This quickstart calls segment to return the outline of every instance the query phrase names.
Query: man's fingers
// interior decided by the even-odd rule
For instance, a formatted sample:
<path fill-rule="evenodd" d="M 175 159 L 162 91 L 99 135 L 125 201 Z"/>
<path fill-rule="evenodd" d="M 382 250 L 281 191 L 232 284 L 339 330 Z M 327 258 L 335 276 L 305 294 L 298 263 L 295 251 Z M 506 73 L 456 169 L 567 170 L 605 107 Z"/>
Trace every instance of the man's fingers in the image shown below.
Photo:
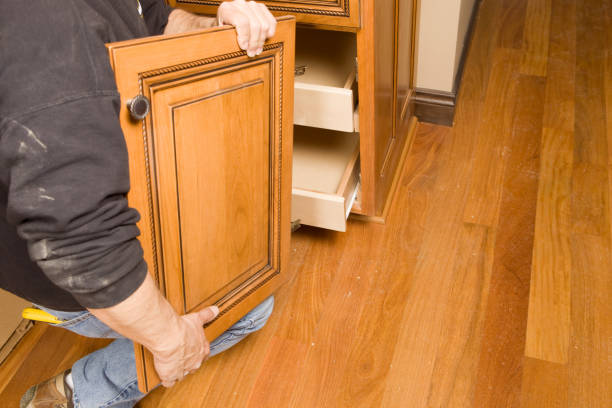
<path fill-rule="evenodd" d="M 242 50 L 247 50 L 249 46 L 250 30 L 250 21 L 248 16 L 239 9 L 239 7 L 234 7 L 225 13 L 224 14 L 223 19 L 224 23 L 232 25 L 236 28 L 237 34 L 237 40 L 239 45 Z M 230 8 L 228 7 L 226 10 Z"/>
<path fill-rule="evenodd" d="M 267 34 L 267 38 L 274 36 L 276 28 L 277 22 L 275 18 L 269 10 L 264 4 L 258 3 L 258 5 L 260 8 L 261 13 L 264 17 L 267 22 L 268 26 Z"/>
<path fill-rule="evenodd" d="M 236 27 L 238 43 L 241 49 L 247 50 L 247 55 L 252 57 L 261 53 L 266 39 L 274 35 L 277 23 L 275 19 L 265 5 L 253 1 L 235 0 L 231 2 L 223 2 L 218 9 L 218 19 L 220 24 L 230 24 Z"/>
<path fill-rule="evenodd" d="M 211 321 L 215 319 L 219 313 L 219 311 L 218 307 L 213 305 L 214 306 L 210 306 L 203 309 L 198 312 L 198 316 L 200 320 L 202 325 Z"/>
<path fill-rule="evenodd" d="M 252 5 L 250 1 L 243 6 L 244 10 L 244 14 L 246 14 L 249 20 L 249 42 L 247 50 L 247 55 L 251 57 L 255 56 L 256 52 L 259 47 L 259 38 L 261 30 L 260 24 L 259 20 L 257 16 L 253 11 Z"/>
<path fill-rule="evenodd" d="M 258 25 L 259 29 L 259 34 L 256 43 L 256 48 L 255 50 L 256 54 L 260 54 L 263 49 L 263 45 L 267 37 L 268 32 L 269 28 L 267 20 L 261 9 L 260 4 L 255 3 L 254 1 L 250 1 L 248 4 L 252 14 Z"/>

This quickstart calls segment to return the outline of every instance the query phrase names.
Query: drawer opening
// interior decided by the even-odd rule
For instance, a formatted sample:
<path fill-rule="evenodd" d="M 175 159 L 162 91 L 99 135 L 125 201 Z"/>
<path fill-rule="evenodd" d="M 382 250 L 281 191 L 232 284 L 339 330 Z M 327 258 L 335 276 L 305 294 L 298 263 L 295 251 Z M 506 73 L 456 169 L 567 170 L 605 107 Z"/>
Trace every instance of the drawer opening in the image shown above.
<path fill-rule="evenodd" d="M 315 226 L 340 231 L 346 231 L 346 221 L 356 197 L 359 183 L 359 135 L 355 133 L 341 132 L 306 127 L 296 126 L 294 133 L 293 178 L 292 219 L 299 219 L 302 224 Z"/>
<path fill-rule="evenodd" d="M 358 103 L 356 57 L 356 34 L 348 32 L 327 31 L 307 28 L 298 28 L 296 32 L 296 49 L 295 64 L 296 68 L 295 87 L 294 124 L 347 132 L 354 132 L 353 113 Z"/>

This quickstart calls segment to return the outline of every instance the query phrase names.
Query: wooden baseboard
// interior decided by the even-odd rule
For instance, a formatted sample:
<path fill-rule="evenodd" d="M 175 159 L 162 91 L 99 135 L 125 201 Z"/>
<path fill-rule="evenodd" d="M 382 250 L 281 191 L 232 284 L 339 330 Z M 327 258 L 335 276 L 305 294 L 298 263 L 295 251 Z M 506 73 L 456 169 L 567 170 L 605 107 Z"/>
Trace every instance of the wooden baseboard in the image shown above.
<path fill-rule="evenodd" d="M 378 216 L 371 216 L 355 213 L 350 214 L 349 219 L 385 224 L 385 221 L 387 217 L 391 206 L 395 200 L 400 181 L 403 174 L 407 157 L 415 137 L 418 122 L 416 117 L 413 117 L 408 128 L 408 134 L 406 138 L 400 158 L 400 161 L 395 172 L 391 186 L 382 214 Z"/>
<path fill-rule="evenodd" d="M 476 18 L 482 0 L 477 0 L 472 11 L 468 28 L 466 32 L 465 46 L 463 48 L 453 86 L 453 92 L 447 92 L 425 89 L 416 88 L 413 99 L 415 114 L 420 121 L 446 126 L 453 126 L 455 109 L 458 93 L 460 89 L 466 59 L 471 44 L 475 26 Z"/>
<path fill-rule="evenodd" d="M 413 100 L 416 117 L 421 121 L 446 126 L 453 126 L 456 98 L 456 93 L 451 93 L 432 90 L 421 89 L 417 89 L 414 95 Z"/>

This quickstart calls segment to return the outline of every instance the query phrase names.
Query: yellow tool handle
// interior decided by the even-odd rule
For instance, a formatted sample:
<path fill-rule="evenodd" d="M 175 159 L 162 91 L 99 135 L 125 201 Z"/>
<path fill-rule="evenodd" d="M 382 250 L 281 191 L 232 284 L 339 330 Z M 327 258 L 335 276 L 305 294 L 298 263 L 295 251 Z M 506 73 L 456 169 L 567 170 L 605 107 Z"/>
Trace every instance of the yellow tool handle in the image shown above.
<path fill-rule="evenodd" d="M 56 317 L 43 310 L 34 308 L 27 308 L 22 311 L 22 317 L 27 319 L 39 321 L 56 324 L 62 323 L 63 322 Z"/>

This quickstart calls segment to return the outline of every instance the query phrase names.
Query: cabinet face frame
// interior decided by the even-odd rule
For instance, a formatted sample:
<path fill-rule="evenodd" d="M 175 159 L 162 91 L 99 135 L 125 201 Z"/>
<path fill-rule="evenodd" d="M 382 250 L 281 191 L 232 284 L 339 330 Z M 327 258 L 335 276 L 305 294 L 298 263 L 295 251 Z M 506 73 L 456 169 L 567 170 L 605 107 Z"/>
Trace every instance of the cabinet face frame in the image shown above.
<path fill-rule="evenodd" d="M 360 0 L 262 0 L 260 2 L 266 5 L 273 14 L 280 16 L 289 14 L 294 15 L 299 23 L 354 28 L 358 28 L 361 26 L 360 13 Z M 224 1 L 222 0 L 168 0 L 168 3 L 172 6 L 199 13 L 214 15 L 218 6 Z"/>
<path fill-rule="evenodd" d="M 291 168 L 292 159 L 294 42 L 295 19 L 281 17 L 275 36 L 265 43 L 263 54 L 255 58 L 248 58 L 245 51 L 238 49 L 235 30 L 229 26 L 169 36 L 151 37 L 107 45 L 121 98 L 120 120 L 129 151 L 131 188 L 128 198 L 129 205 L 140 210 L 141 220 L 138 225 L 141 231 L 140 239 L 149 271 L 156 280 L 161 291 L 179 313 L 193 312 L 211 304 L 216 304 L 220 310 L 219 316 L 204 328 L 207 338 L 213 340 L 241 317 L 271 294 L 279 285 L 289 278 L 288 263 L 290 236 Z M 180 83 L 183 74 L 188 78 L 221 75 L 234 72 L 248 72 L 259 65 L 269 67 L 270 77 L 266 84 L 269 93 L 270 123 L 266 125 L 270 135 L 270 186 L 272 190 L 270 206 L 269 262 L 257 271 L 241 274 L 207 299 L 205 304 L 199 303 L 189 311 L 183 295 L 185 289 L 176 269 L 164 270 L 170 264 L 164 257 L 180 258 L 177 242 L 164 242 L 171 234 L 162 229 L 160 219 L 160 190 L 155 151 L 155 132 L 151 113 L 141 123 L 131 119 L 127 107 L 127 101 L 138 94 L 151 97 L 151 91 L 174 81 Z M 148 392 L 160 382 L 154 369 L 152 355 L 140 345 L 135 346 L 140 391 Z M 252 81 L 235 89 L 246 89 L 252 86 Z"/>

